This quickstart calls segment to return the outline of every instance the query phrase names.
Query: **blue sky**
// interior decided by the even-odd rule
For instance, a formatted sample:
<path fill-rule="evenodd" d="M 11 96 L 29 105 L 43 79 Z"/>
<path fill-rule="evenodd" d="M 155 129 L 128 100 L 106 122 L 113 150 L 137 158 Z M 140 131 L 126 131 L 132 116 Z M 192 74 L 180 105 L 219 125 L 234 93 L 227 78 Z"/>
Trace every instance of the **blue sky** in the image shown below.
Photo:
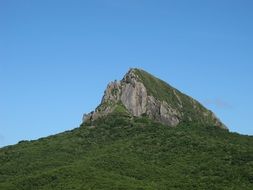
<path fill-rule="evenodd" d="M 121 79 L 130 67 L 142 68 L 164 80 L 185 93 L 193 97 L 215 112 L 231 131 L 246 134 L 253 135 L 252 117 L 253 113 L 253 23 L 253 2 L 249 0 L 168 0 L 164 1 L 132 0 L 82 1 L 46 0 L 40 1 L 16 0 L 0 0 L 0 7 L 0 146 L 14 144 L 21 140 L 28 139 L 35 139 L 78 127 L 81 122 L 82 114 L 93 110 L 99 103 L 108 82 L 117 79 Z"/>

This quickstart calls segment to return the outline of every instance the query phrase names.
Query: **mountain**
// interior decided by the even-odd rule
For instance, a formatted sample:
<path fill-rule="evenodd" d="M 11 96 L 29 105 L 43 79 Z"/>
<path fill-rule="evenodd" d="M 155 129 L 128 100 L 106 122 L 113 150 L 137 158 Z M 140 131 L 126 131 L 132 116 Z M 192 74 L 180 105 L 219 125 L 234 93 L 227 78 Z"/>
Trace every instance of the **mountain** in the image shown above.
<path fill-rule="evenodd" d="M 167 84 L 163 81 L 140 69 L 130 69 L 121 81 L 115 81 L 110 83 L 105 91 L 101 104 L 94 110 L 96 111 L 84 116 L 84 122 L 91 122 L 100 117 L 108 115 L 108 114 L 118 110 L 127 113 L 131 116 L 139 117 L 144 116 L 172 127 L 176 126 L 181 122 L 190 122 L 216 126 L 225 129 L 227 129 L 213 113 L 202 106 L 200 103 Z"/>
<path fill-rule="evenodd" d="M 146 72 L 139 69 L 131 69 L 121 81 L 110 83 L 106 89 L 100 105 L 94 111 L 84 116 L 84 121 L 78 128 L 51 136 L 31 141 L 21 141 L 16 145 L 0 148 L 0 189 L 7 190 L 17 189 L 21 190 L 80 189 L 111 189 L 134 189 L 164 190 L 169 189 L 220 189 L 249 190 L 253 189 L 253 137 L 229 132 L 225 125 L 209 110 L 203 107 L 200 103 Z"/>

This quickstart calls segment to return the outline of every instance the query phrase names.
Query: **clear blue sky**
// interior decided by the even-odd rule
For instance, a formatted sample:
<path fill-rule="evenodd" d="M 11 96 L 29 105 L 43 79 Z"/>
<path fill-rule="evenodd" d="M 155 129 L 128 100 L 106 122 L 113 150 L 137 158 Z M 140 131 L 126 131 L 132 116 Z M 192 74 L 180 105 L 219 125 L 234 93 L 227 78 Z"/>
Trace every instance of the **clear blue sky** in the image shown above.
<path fill-rule="evenodd" d="M 100 0 L 83 1 L 45 0 L 41 1 L 29 0 L 0 0 L 0 6 L 0 146 L 17 143 L 19 140 L 34 139 L 78 127 L 81 122 L 82 114 L 91 111 L 99 104 L 107 83 L 115 79 L 121 79 L 130 67 L 142 68 L 150 72 L 203 103 L 207 107 L 213 110 L 231 131 L 253 135 L 253 127 L 252 123 L 253 109 L 253 0 L 174 0 L 155 1 L 141 0 Z"/>

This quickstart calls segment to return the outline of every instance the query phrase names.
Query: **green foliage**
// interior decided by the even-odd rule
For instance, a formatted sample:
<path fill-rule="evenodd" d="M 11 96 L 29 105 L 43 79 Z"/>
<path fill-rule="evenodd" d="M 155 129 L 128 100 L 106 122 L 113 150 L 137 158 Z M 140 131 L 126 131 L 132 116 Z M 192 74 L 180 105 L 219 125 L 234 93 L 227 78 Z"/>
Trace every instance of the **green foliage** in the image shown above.
<path fill-rule="evenodd" d="M 129 113 L 129 112 L 121 102 L 119 103 L 117 103 L 114 107 L 113 112 L 114 114 L 118 114 L 128 116 L 132 115 Z"/>
<path fill-rule="evenodd" d="M 157 100 L 169 102 L 174 108 L 178 108 L 178 104 L 177 106 L 178 100 L 174 94 L 174 90 L 178 91 L 172 87 L 165 82 L 159 79 L 144 71 L 139 69 L 135 69 L 135 73 L 139 76 L 145 87 L 147 88 L 149 95 L 153 95 L 155 97 L 159 99 Z"/>
<path fill-rule="evenodd" d="M 187 122 L 191 121 L 193 123 L 198 123 L 204 125 L 212 125 L 216 124 L 216 120 L 212 117 L 212 112 L 203 107 L 200 103 L 176 89 L 171 86 L 165 82 L 144 71 L 139 69 L 135 69 L 134 71 L 137 76 L 139 76 L 139 77 L 141 81 L 147 89 L 149 95 L 151 95 L 161 101 L 164 101 L 168 103 L 173 108 L 183 113 L 182 120 L 183 122 Z"/>
<path fill-rule="evenodd" d="M 171 128 L 155 122 L 145 117 L 137 118 L 130 117 L 122 113 L 121 107 L 118 111 L 94 121 L 93 127 L 83 125 L 77 129 L 34 141 L 23 141 L 17 145 L 0 148 L 0 189 L 9 190 L 32 190 L 37 189 L 41 190 L 60 189 L 88 189 L 148 189 L 194 189 L 236 189 L 253 190 L 253 137 L 235 134 L 215 127 L 182 123 L 179 127 Z"/>

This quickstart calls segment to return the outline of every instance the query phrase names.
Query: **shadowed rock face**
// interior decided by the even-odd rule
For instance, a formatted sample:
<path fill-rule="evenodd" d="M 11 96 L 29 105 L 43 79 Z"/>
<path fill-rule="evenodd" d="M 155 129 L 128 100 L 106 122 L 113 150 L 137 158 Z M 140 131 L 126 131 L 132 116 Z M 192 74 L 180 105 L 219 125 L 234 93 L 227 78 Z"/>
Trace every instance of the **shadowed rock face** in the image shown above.
<path fill-rule="evenodd" d="M 148 93 L 148 91 L 146 87 L 140 78 L 135 69 L 130 69 L 121 81 L 116 81 L 109 83 L 105 91 L 100 105 L 96 109 L 95 111 L 84 115 L 83 121 L 93 121 L 100 117 L 104 116 L 114 111 L 117 105 L 123 105 L 129 114 L 133 116 L 139 117 L 145 115 L 152 119 L 172 127 L 177 126 L 182 119 L 184 113 L 182 113 L 183 104 L 179 96 L 175 90 L 172 91 L 177 100 L 178 108 L 174 108 L 170 102 L 162 101 Z M 208 116 L 209 116 L 211 112 L 208 110 L 202 114 Z M 192 110 L 195 106 L 195 100 L 191 99 L 189 101 L 193 102 Z M 212 113 L 212 117 L 214 117 L 214 120 L 221 123 Z M 190 116 L 188 120 L 191 120 Z"/>

